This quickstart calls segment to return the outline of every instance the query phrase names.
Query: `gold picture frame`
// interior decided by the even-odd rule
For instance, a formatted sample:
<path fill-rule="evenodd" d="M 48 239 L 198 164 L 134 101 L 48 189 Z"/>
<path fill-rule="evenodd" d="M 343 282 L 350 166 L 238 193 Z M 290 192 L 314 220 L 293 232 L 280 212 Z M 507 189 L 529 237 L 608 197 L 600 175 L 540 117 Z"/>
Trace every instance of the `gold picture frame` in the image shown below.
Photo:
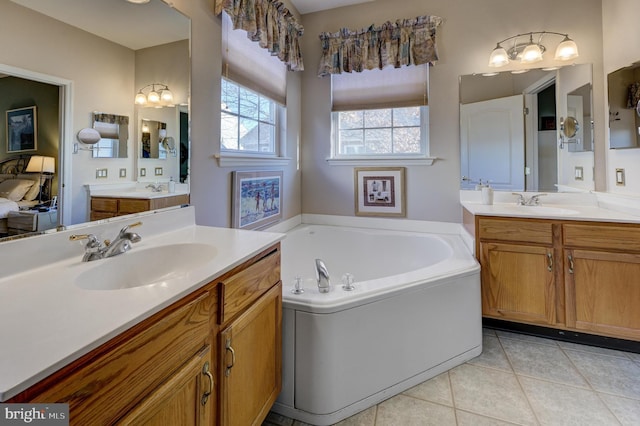
<path fill-rule="evenodd" d="M 406 203 L 405 180 L 406 168 L 402 167 L 359 167 L 354 169 L 355 207 L 355 214 L 358 216 L 371 216 L 406 217 Z"/>

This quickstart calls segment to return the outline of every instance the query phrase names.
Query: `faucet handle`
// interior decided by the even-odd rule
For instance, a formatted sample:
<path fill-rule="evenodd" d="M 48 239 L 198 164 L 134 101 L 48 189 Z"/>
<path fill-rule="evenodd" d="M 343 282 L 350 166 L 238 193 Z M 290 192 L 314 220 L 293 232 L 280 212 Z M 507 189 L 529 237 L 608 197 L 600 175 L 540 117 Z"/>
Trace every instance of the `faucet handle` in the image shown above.
<path fill-rule="evenodd" d="M 143 224 L 142 220 L 131 224 L 125 226 L 121 229 L 120 234 L 121 235 L 125 233 L 131 228 L 139 226 Z"/>
<path fill-rule="evenodd" d="M 518 196 L 518 198 L 516 202 L 519 205 L 524 205 L 525 203 L 525 198 L 522 194 L 518 193 L 512 192 L 512 195 L 514 195 Z"/>
<path fill-rule="evenodd" d="M 74 234 L 69 237 L 70 242 L 71 241 L 77 241 L 87 239 L 88 241 L 87 245 L 97 243 L 98 241 L 97 237 L 93 234 Z"/>

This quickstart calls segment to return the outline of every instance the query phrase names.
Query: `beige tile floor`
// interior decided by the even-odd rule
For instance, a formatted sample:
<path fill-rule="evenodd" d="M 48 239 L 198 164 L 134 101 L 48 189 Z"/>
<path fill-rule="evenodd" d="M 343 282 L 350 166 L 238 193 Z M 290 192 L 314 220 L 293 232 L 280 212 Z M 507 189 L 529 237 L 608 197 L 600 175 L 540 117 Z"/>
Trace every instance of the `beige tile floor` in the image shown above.
<path fill-rule="evenodd" d="M 580 426 L 640 425 L 640 354 L 617 351 L 557 341 L 507 332 L 484 329 L 483 353 L 472 360 L 339 423 L 340 426 L 398 426 L 425 425 L 446 426 L 450 425 L 471 426 L 498 425 L 572 425 Z M 262 426 L 304 426 L 306 424 L 271 413 Z"/>

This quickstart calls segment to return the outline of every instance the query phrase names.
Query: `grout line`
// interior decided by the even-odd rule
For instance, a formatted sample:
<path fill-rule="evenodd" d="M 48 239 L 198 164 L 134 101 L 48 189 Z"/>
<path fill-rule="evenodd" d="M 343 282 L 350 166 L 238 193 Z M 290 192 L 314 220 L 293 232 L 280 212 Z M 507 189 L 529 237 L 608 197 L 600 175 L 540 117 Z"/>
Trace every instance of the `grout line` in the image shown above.
<path fill-rule="evenodd" d="M 499 345 L 505 355 L 506 358 L 513 371 L 513 374 L 524 397 L 532 413 L 537 424 L 540 426 L 541 422 L 522 384 L 510 358 L 509 355 L 502 345 L 501 336 L 498 336 Z M 530 344 L 533 342 L 527 341 L 526 343 Z"/>

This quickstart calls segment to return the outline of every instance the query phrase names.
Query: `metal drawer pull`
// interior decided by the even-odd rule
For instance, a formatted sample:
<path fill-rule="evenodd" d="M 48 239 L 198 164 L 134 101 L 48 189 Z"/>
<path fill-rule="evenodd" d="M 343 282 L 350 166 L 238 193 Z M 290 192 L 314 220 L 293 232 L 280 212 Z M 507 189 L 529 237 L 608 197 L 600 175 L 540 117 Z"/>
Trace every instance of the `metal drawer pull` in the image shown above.
<path fill-rule="evenodd" d="M 572 255 L 568 255 L 569 267 L 569 273 L 572 274 L 574 273 L 574 261 Z"/>
<path fill-rule="evenodd" d="M 201 405 L 206 405 L 207 401 L 213 390 L 214 384 L 214 379 L 212 374 L 209 369 L 209 363 L 208 361 L 203 365 L 202 374 L 203 374 L 207 376 L 209 380 L 209 389 L 203 393 L 201 400 Z"/>
<path fill-rule="evenodd" d="M 550 273 L 553 269 L 553 257 L 551 253 L 547 253 L 548 263 L 548 264 L 547 268 Z"/>
<path fill-rule="evenodd" d="M 225 372 L 225 377 L 229 377 L 231 369 L 232 369 L 235 364 L 235 352 L 232 346 L 231 345 L 231 340 L 227 338 L 226 343 L 226 349 L 231 355 L 231 364 L 227 364 Z"/>

